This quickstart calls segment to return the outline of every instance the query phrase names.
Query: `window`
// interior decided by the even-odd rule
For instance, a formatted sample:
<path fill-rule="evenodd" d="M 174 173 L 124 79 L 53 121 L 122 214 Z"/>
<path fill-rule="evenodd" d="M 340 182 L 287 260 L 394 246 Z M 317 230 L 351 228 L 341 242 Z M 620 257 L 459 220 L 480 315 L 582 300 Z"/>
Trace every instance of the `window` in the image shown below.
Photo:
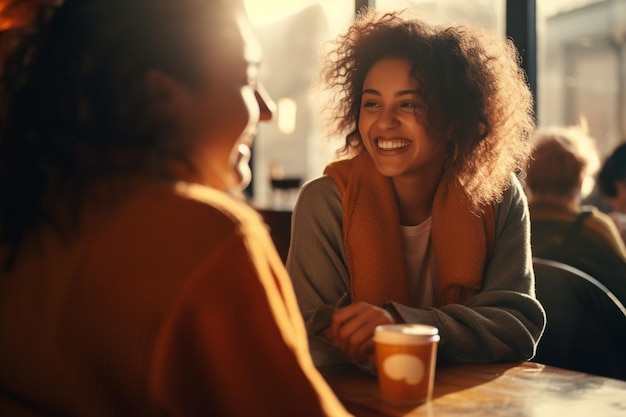
<path fill-rule="evenodd" d="M 269 93 L 277 104 L 277 111 L 272 122 L 261 124 L 254 144 L 252 165 L 253 173 L 252 192 L 254 205 L 261 208 L 290 209 L 294 202 L 299 185 L 306 180 L 319 176 L 339 145 L 322 139 L 317 119 L 317 109 L 312 102 L 311 90 L 317 79 L 320 69 L 320 61 L 323 44 L 348 26 L 354 15 L 354 0 L 331 0 L 315 1 L 293 0 L 274 1 L 246 0 L 246 6 L 251 19 L 257 29 L 264 55 L 260 78 Z"/>
<path fill-rule="evenodd" d="M 505 34 L 505 0 L 375 0 L 376 9 L 383 10 L 397 10 L 404 9 L 411 14 L 424 20 L 435 24 L 453 23 L 468 23 L 484 27 L 497 33 Z"/>
<path fill-rule="evenodd" d="M 596 140 L 601 156 L 609 154 L 618 143 L 626 139 L 624 124 L 626 77 L 626 0 L 620 0 L 542 0 L 537 1 L 538 73 L 538 124 L 544 126 L 578 124 L 582 118 L 587 122 L 590 133 Z"/>

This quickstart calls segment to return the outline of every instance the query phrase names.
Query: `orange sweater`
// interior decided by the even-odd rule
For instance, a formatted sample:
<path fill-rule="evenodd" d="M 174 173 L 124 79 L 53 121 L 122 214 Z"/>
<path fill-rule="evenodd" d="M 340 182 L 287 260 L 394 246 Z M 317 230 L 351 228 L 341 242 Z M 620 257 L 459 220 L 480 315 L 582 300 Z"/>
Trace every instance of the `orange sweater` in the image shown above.
<path fill-rule="evenodd" d="M 398 207 L 391 179 L 380 174 L 366 151 L 353 158 L 334 162 L 326 168 L 325 173 L 334 179 L 342 195 L 344 241 L 351 279 L 352 301 L 364 301 L 377 305 L 392 301 L 408 305 L 407 279 Z M 489 207 L 479 216 L 470 212 L 466 195 L 457 183 L 443 178 L 437 190 L 433 204 L 431 236 L 436 266 L 438 272 L 439 304 L 461 303 L 480 290 L 484 268 L 495 239 L 495 223 L 493 207 Z"/>
<path fill-rule="evenodd" d="M 74 415 L 79 416 L 287 416 L 348 416 L 315 368 L 309 356 L 305 330 L 290 281 L 260 217 L 250 208 L 220 192 L 199 186 L 156 183 L 138 188 L 113 208 L 82 208 L 79 235 L 68 240 L 47 229 L 24 240 L 14 269 L 0 278 L 0 416 Z"/>

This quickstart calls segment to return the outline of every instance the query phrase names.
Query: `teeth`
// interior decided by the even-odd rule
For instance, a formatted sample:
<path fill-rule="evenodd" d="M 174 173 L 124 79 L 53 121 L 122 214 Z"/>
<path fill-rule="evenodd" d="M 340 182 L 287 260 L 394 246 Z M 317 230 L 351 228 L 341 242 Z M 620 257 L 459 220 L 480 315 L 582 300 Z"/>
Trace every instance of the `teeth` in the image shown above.
<path fill-rule="evenodd" d="M 394 140 L 378 140 L 377 143 L 378 148 L 384 150 L 390 150 L 402 148 L 408 146 L 410 143 L 410 141 L 403 139 L 396 139 Z"/>

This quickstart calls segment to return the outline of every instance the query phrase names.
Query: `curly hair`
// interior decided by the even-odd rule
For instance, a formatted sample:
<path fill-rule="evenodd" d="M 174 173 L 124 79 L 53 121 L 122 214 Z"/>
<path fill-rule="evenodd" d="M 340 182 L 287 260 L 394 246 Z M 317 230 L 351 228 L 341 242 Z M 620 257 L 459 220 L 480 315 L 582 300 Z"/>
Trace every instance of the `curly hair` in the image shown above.
<path fill-rule="evenodd" d="M 61 199 L 74 202 L 69 207 L 75 211 L 90 180 L 101 178 L 145 173 L 158 177 L 169 177 L 165 162 L 176 158 L 191 167 L 187 149 L 179 138 L 175 119 L 159 117 L 144 80 L 148 70 L 159 69 L 194 87 L 201 86 L 203 74 L 200 63 L 220 41 L 217 36 L 222 2 L 199 2 L 195 0 L 132 0 L 120 1 L 98 0 L 33 1 L 12 3 L 0 10 L 0 38 L 12 46 L 0 69 L 0 93 L 3 104 L 0 116 L 0 242 L 16 247 L 26 229 L 45 223 L 54 223 L 54 210 L 50 207 Z"/>
<path fill-rule="evenodd" d="M 533 101 L 516 49 L 510 40 L 501 39 L 482 29 L 468 26 L 434 26 L 419 20 L 403 18 L 403 12 L 380 13 L 372 9 L 364 9 L 355 19 L 349 29 L 332 43 L 321 73 L 321 81 L 331 94 L 330 103 L 326 108 L 330 133 L 345 137 L 345 142 L 338 154 L 348 156 L 360 152 L 363 148 L 358 126 L 362 89 L 366 75 L 374 63 L 383 58 L 396 57 L 407 59 L 411 64 L 411 76 L 419 82 L 421 95 L 427 109 L 425 127 L 433 140 L 445 142 L 448 155 L 446 168 L 464 188 L 472 204 L 477 208 L 500 199 L 504 190 L 510 185 L 511 173 L 522 174 L 530 151 L 530 136 L 534 128 Z"/>

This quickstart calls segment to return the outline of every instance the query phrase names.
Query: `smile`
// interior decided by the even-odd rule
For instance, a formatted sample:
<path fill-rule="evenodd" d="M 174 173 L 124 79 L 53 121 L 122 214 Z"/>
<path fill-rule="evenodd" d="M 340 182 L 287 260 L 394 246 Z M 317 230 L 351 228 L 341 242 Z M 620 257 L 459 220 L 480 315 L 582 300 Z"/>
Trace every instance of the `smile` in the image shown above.
<path fill-rule="evenodd" d="M 395 150 L 399 149 L 404 148 L 410 145 L 411 141 L 404 139 L 377 139 L 376 142 L 378 148 L 382 150 Z"/>

